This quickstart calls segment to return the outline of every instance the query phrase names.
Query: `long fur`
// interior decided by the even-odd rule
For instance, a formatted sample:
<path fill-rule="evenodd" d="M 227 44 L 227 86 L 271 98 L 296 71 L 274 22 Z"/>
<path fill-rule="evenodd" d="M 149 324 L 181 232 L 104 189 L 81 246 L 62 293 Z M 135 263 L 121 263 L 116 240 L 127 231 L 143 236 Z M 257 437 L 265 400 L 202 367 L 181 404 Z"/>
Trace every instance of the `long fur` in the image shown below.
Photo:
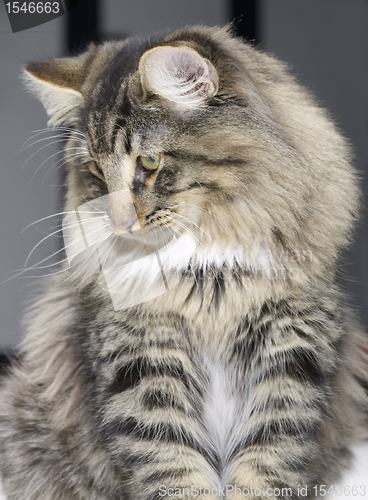
<path fill-rule="evenodd" d="M 51 279 L 27 318 L 27 333 L 19 363 L 1 381 L 0 410 L 0 469 L 7 500 L 157 500 L 169 488 L 178 488 L 176 498 L 185 498 L 185 492 L 208 488 L 202 498 L 221 498 L 221 489 L 229 485 L 228 499 L 236 498 L 236 488 L 260 488 L 260 498 L 270 498 L 267 488 L 286 488 L 295 498 L 298 486 L 309 486 L 308 497 L 313 497 L 313 486 L 333 483 L 350 463 L 350 446 L 367 436 L 368 341 L 353 312 L 348 309 L 336 281 L 336 268 L 342 247 L 348 245 L 359 209 L 359 188 L 348 145 L 325 113 L 277 60 L 235 38 L 225 29 L 196 27 L 145 40 L 135 39 L 92 46 L 80 58 L 36 63 L 26 68 L 43 99 L 56 121 L 74 125 L 65 148 L 81 147 L 81 156 L 67 161 L 64 211 L 74 214 L 78 207 L 104 197 L 129 188 L 141 231 L 148 239 L 153 230 L 168 230 L 173 237 L 159 254 L 162 262 L 147 257 L 120 268 L 109 265 L 121 258 L 118 242 L 123 238 L 106 208 L 99 257 L 93 244 L 84 244 L 75 218 L 75 243 L 91 251 L 83 253 L 83 266 L 74 269 L 65 259 L 57 276 Z M 152 295 L 163 270 L 176 281 L 161 294 Z M 60 107 L 66 88 L 83 97 L 77 106 Z M 140 159 L 160 153 L 160 164 L 156 170 L 145 170 Z M 167 60 L 176 67 L 164 81 L 151 63 L 159 61 L 168 72 Z M 101 210 L 95 210 L 87 227 L 100 232 Z"/>

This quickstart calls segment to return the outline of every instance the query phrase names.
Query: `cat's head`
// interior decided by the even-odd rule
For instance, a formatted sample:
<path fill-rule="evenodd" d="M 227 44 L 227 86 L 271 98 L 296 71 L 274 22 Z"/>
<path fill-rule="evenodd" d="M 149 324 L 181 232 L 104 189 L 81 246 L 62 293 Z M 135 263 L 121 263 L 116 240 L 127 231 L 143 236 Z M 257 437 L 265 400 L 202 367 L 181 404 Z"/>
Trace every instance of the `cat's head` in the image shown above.
<path fill-rule="evenodd" d="M 115 235 L 141 230 L 148 235 L 152 228 L 170 228 L 178 243 L 176 265 L 185 267 L 190 259 L 198 265 L 232 266 L 239 265 L 255 270 L 267 269 L 289 259 L 299 259 L 296 265 L 306 265 L 305 256 L 313 256 L 316 271 L 332 262 L 346 239 L 357 205 L 357 191 L 345 143 L 322 111 L 316 107 L 308 94 L 295 83 L 279 62 L 232 37 L 225 29 L 193 28 L 146 40 L 134 39 L 91 46 L 80 56 L 29 64 L 26 68 L 27 79 L 47 110 L 51 126 L 66 127 L 69 139 L 66 145 L 67 173 L 66 211 L 110 194 L 109 223 Z"/>

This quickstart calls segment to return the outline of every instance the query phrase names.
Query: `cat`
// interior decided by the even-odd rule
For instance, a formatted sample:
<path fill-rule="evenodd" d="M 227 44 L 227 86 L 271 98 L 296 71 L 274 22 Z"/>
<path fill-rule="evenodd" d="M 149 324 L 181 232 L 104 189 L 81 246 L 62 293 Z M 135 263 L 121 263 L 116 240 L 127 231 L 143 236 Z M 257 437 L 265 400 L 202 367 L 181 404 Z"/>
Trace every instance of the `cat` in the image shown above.
<path fill-rule="evenodd" d="M 78 56 L 27 64 L 24 75 L 32 91 L 41 99 L 49 116 L 49 124 L 66 138 L 64 152 L 66 164 L 64 219 L 65 258 L 27 317 L 27 335 L 18 361 L 2 380 L 0 410 L 0 466 L 3 488 L 8 500 L 157 500 L 164 497 L 213 499 L 238 497 L 285 498 L 315 495 L 314 486 L 331 484 L 350 463 L 351 446 L 368 435 L 368 341 L 353 312 L 347 307 L 335 277 L 340 250 L 348 244 L 361 206 L 357 174 L 352 166 L 350 148 L 324 110 L 316 105 L 312 96 L 295 81 L 283 63 L 235 37 L 228 28 L 193 27 L 147 38 L 94 44 Z"/>

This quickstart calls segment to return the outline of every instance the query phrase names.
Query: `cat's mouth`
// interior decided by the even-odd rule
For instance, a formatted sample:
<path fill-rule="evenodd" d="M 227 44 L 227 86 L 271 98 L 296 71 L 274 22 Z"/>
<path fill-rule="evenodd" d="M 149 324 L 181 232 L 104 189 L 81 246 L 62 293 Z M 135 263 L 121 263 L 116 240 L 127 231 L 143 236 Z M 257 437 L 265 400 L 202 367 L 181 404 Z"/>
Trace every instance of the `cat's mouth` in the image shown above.
<path fill-rule="evenodd" d="M 118 237 L 122 244 L 125 242 L 130 246 L 135 244 L 139 247 L 144 246 L 149 253 L 159 250 L 168 244 L 174 237 L 174 233 L 172 229 L 162 226 L 145 226 L 143 229 L 140 224 L 138 218 L 134 220 L 120 225 L 115 225 L 112 221 L 111 224 L 114 232 Z"/>
<path fill-rule="evenodd" d="M 115 192 L 109 195 L 95 199 L 80 206 L 66 215 L 63 220 L 63 232 L 65 247 L 69 264 L 75 270 L 88 274 L 95 274 L 107 269 L 132 263 L 158 253 L 162 250 L 167 250 L 175 235 L 175 228 L 168 227 L 160 220 L 149 220 L 144 223 L 136 212 L 128 191 L 124 190 L 123 192 Z"/>

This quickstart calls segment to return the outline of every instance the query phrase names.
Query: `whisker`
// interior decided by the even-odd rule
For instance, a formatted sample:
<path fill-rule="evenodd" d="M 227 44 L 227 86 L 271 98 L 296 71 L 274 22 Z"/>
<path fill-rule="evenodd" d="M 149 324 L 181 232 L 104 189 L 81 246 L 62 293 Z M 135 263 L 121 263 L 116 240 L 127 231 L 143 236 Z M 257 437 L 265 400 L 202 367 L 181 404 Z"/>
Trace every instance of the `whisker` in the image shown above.
<path fill-rule="evenodd" d="M 191 203 L 186 202 L 184 203 L 183 203 L 171 206 L 170 208 L 179 208 L 184 206 L 190 206 L 197 210 L 204 212 L 208 214 L 213 218 L 217 220 L 223 227 L 224 229 L 228 229 L 223 223 L 223 221 L 222 221 L 210 211 L 209 210 L 202 207 L 199 207 Z"/>
<path fill-rule="evenodd" d="M 5 280 L 0 283 L 1 284 L 5 283 L 22 275 L 31 270 L 36 270 L 45 269 L 50 267 L 54 267 L 63 263 L 69 260 L 68 258 L 65 258 L 60 261 L 56 263 L 50 264 L 46 266 L 39 266 L 44 262 L 49 259 L 61 252 L 65 252 L 63 251 L 71 245 L 66 245 L 68 246 L 62 248 L 55 252 L 51 255 L 35 264 L 25 269 L 19 270 L 16 274 Z M 101 242 L 103 242 L 107 234 L 113 230 L 109 227 L 102 235 L 98 241 L 94 243 L 91 247 L 91 251 L 94 251 Z M 38 278 L 45 277 L 65 272 L 66 269 L 63 269 L 54 273 L 50 273 L 46 275 L 36 276 L 31 276 L 34 278 Z M 74 259 L 80 252 L 78 252 L 70 258 L 70 260 Z M 77 264 L 81 261 L 77 261 L 73 265 Z M 83 238 L 80 238 L 80 241 L 83 241 Z M 88 252 L 87 257 L 91 254 Z M 75 244 L 75 240 L 74 242 L 71 244 Z"/>
<path fill-rule="evenodd" d="M 42 187 L 48 176 L 60 169 L 69 162 L 75 159 L 80 158 L 85 158 L 83 154 L 82 157 L 80 153 L 74 153 L 76 154 L 71 154 L 58 160 L 57 162 L 52 165 L 46 173 L 41 183 L 41 187 Z M 62 163 L 55 170 L 55 168 L 61 161 Z"/>
<path fill-rule="evenodd" d="M 19 232 L 21 233 L 33 225 L 39 223 L 52 217 L 54 217 L 71 214 L 75 212 L 74 210 L 70 211 L 65 211 L 50 215 L 37 220 L 29 224 L 24 228 Z M 78 209 L 79 214 L 80 213 L 87 214 L 96 214 L 101 213 L 101 210 L 97 211 L 83 211 Z"/>
<path fill-rule="evenodd" d="M 98 209 L 98 208 L 93 206 L 90 202 L 94 200 L 87 200 L 86 198 L 80 190 L 80 194 L 82 198 L 87 202 L 85 203 L 92 206 L 92 208 L 93 208 L 99 212 L 103 212 L 106 213 L 102 210 Z"/>
<path fill-rule="evenodd" d="M 30 144 L 22 146 L 18 153 L 22 152 L 31 147 L 41 142 L 46 141 L 53 139 L 59 138 L 63 140 L 63 141 L 67 141 L 73 138 L 72 134 L 68 135 L 65 132 L 61 134 L 57 134 L 39 139 Z M 86 141 L 83 141 L 81 138 L 77 137 L 73 139 L 78 143 L 86 145 Z M 29 139 L 25 142 L 29 142 L 30 139 Z"/>
<path fill-rule="evenodd" d="M 52 231 L 56 229 L 60 229 L 60 224 L 58 224 L 58 225 L 50 227 L 40 232 L 47 235 L 51 236 L 54 235 L 46 231 Z M 92 221 L 97 220 L 102 220 L 104 217 L 109 218 L 107 215 L 106 216 L 102 216 L 87 218 L 83 218 L 83 223 Z M 79 220 L 78 222 L 74 222 L 69 224 L 63 224 L 62 229 L 67 229 L 80 225 L 80 224 Z M 64 236 L 59 236 L 62 237 Z"/>
<path fill-rule="evenodd" d="M 76 129 L 68 127 L 61 126 L 57 127 L 53 127 L 49 127 L 32 131 L 28 131 L 27 133 L 34 134 L 33 136 L 26 140 L 24 144 L 31 140 L 35 137 L 43 133 L 48 133 L 56 131 L 62 131 L 66 132 L 75 133 L 82 136 L 82 137 L 86 138 L 86 135 L 82 132 Z"/>
<path fill-rule="evenodd" d="M 204 234 L 215 244 L 215 242 L 212 237 L 195 223 L 188 218 L 182 215 L 175 212 L 175 215 L 180 217 L 188 221 L 196 227 Z"/>
<path fill-rule="evenodd" d="M 82 262 L 82 266 L 87 260 L 90 260 L 92 254 L 95 253 L 98 260 L 100 270 L 101 269 L 102 269 L 101 263 L 100 262 L 99 255 L 96 251 L 100 242 L 104 243 L 105 242 L 109 240 L 113 235 L 111 233 L 107 240 L 105 238 L 99 242 L 95 245 L 90 247 L 90 251 L 88 252 L 86 256 L 82 256 L 81 260 L 77 261 L 73 263 L 73 266 L 75 266 Z M 81 287 L 83 285 L 84 279 L 80 282 Z M 89 273 L 83 273 L 86 275 Z"/>
<path fill-rule="evenodd" d="M 111 242 L 110 248 L 102 265 L 101 266 L 103 270 L 105 266 L 108 258 L 113 248 L 114 244 L 118 238 L 118 235 L 115 235 L 114 237 L 113 233 L 109 238 L 110 239 L 106 240 L 106 244 Z M 112 241 L 111 239 L 112 237 Z"/>
<path fill-rule="evenodd" d="M 25 266 L 27 266 L 29 260 L 32 255 L 36 249 L 37 248 L 48 238 L 64 230 L 61 228 L 56 231 L 48 235 L 44 238 L 39 241 L 33 248 L 26 259 Z M 87 235 L 93 234 L 95 233 L 90 233 Z M 75 224 L 78 225 L 78 223 Z M 100 227 L 99 225 L 98 227 Z"/>
<path fill-rule="evenodd" d="M 186 225 L 174 219 L 176 224 L 180 224 L 178 225 L 183 228 L 187 233 L 191 234 L 191 235 L 198 243 L 198 244 L 204 248 L 204 246 L 193 233 Z"/>
<path fill-rule="evenodd" d="M 23 165 L 21 169 L 21 171 L 22 171 L 29 161 L 37 154 L 44 149 L 54 144 L 61 143 L 59 142 L 64 142 L 64 139 L 59 139 L 43 146 L 33 153 L 26 161 Z M 69 147 L 68 149 L 70 149 Z"/>
<path fill-rule="evenodd" d="M 176 221 L 174 222 L 180 225 L 194 238 L 203 249 L 205 249 L 204 245 L 198 240 L 191 230 L 188 229 L 185 225 L 185 224 L 178 222 L 180 221 Z M 214 271 L 210 266 L 209 268 L 217 282 L 218 282 L 218 279 Z M 176 214 L 174 215 L 180 215 L 178 214 L 174 213 Z"/>
<path fill-rule="evenodd" d="M 21 274 L 26 272 L 30 270 L 36 270 L 45 269 L 51 267 L 53 267 L 67 261 L 69 259 L 63 259 L 63 260 L 56 264 L 45 266 L 36 267 L 32 266 L 27 269 L 22 270 L 21 272 L 5 281 L 9 281 L 11 279 L 19 277 Z M 69 268 L 59 270 L 53 273 L 43 274 L 45 275 L 31 276 L 23 276 L 23 278 L 31 278 L 31 279 L 47 277 L 57 275 L 66 272 L 66 271 L 71 268 L 67 267 Z M 96 250 L 97 246 L 97 244 L 95 248 L 91 248 L 91 250 L 84 259 L 86 260 L 95 250 Z M 77 265 L 77 264 L 82 261 L 78 261 L 73 263 L 73 265 Z M 73 276 L 79 271 L 76 271 L 72 273 L 72 277 Z M 74 259 L 75 257 L 76 256 L 72 257 Z"/>
<path fill-rule="evenodd" d="M 19 151 L 22 151 L 24 147 L 25 147 L 27 143 L 36 137 L 47 132 L 48 133 L 52 133 L 58 129 L 50 129 L 46 128 L 48 129 L 43 129 L 27 132 L 34 134 L 24 142 Z M 61 137 L 61 134 L 60 135 Z"/>
<path fill-rule="evenodd" d="M 28 187 L 28 188 L 35 176 L 45 163 L 55 156 L 59 155 L 62 153 L 58 151 L 57 152 L 48 157 L 47 159 L 43 161 L 33 174 L 29 182 Z M 76 154 L 80 155 L 81 158 L 85 157 L 85 150 L 83 155 L 83 153 L 81 148 L 80 147 L 80 152 L 74 153 L 72 154 L 78 155 Z M 72 148 L 68 148 L 63 151 L 73 150 L 76 151 L 79 149 L 74 147 Z M 22 169 L 24 167 L 27 162 L 23 165 Z M 39 152 L 38 150 L 36 153 Z M 29 160 L 31 158 L 30 156 Z"/>
<path fill-rule="evenodd" d="M 91 144 L 93 144 L 100 140 L 111 133 L 112 133 L 112 130 L 110 130 L 105 133 L 92 141 L 93 140 L 90 140 Z M 114 122 L 111 120 L 107 120 L 103 122 L 95 122 L 92 124 L 97 125 L 105 125 L 107 124 L 112 125 Z"/>

